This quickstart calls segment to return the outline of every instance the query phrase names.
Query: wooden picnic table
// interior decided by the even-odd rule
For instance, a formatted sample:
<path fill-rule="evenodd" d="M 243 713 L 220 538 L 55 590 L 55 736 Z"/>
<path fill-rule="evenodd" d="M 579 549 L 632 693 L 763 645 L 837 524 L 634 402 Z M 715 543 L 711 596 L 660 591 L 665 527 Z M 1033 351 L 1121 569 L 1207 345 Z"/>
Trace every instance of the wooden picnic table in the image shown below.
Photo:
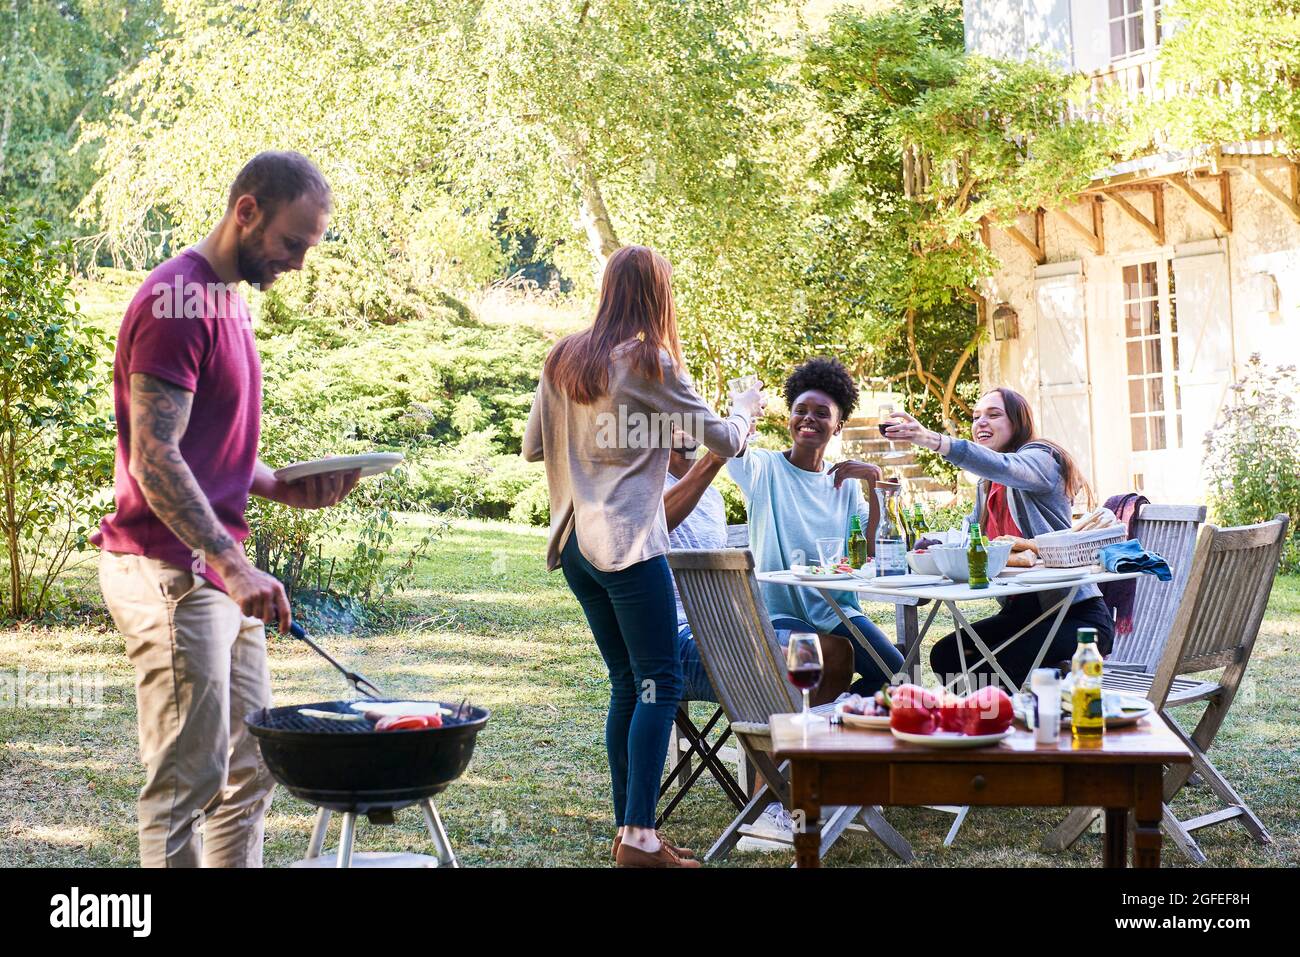
<path fill-rule="evenodd" d="M 969 749 L 937 749 L 899 741 L 887 730 L 856 729 L 822 723 L 806 729 L 785 713 L 769 718 L 775 758 L 791 764 L 792 809 L 796 823 L 795 843 L 797 867 L 818 867 L 822 807 L 872 805 L 1082 806 L 1105 808 L 1104 866 L 1125 867 L 1130 809 L 1136 818 L 1133 858 L 1134 867 L 1160 866 L 1163 765 L 1190 765 L 1191 753 L 1155 713 L 1130 727 L 1107 730 L 1099 745 L 1075 746 L 1067 726 L 1056 744 L 1036 744 L 1032 734 L 1016 724 L 1011 735 L 994 746 Z"/>

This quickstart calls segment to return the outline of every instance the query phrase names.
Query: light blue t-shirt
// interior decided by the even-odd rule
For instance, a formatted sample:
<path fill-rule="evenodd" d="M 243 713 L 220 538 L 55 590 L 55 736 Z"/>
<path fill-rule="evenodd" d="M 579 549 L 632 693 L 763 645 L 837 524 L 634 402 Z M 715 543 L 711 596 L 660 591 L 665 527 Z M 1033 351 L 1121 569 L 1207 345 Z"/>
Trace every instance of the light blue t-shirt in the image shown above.
<path fill-rule="evenodd" d="M 781 452 L 751 447 L 740 457 L 727 460 L 727 471 L 745 496 L 749 528 L 749 541 L 758 571 L 780 571 L 797 564 L 818 563 L 817 538 L 836 537 L 846 541 L 851 515 L 858 513 L 865 533 L 869 510 L 857 479 L 846 479 L 837 490 L 824 462 L 821 472 L 809 472 L 792 465 Z M 821 631 L 830 631 L 842 622 L 816 589 L 764 584 L 760 585 L 769 616 L 801 618 Z M 863 614 L 854 593 L 834 592 L 835 599 L 848 614 Z"/>

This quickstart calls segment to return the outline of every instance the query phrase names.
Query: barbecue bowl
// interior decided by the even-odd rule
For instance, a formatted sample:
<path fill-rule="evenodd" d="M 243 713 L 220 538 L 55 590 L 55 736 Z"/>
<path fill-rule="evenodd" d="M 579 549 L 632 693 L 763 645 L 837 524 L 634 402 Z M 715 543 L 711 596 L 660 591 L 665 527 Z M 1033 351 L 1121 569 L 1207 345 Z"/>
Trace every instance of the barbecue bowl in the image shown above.
<path fill-rule="evenodd" d="M 472 756 L 478 732 L 486 725 L 490 713 L 485 709 L 467 705 L 461 718 L 447 717 L 440 728 L 376 732 L 368 720 L 339 721 L 302 716 L 298 711 L 304 708 L 358 717 L 347 701 L 329 701 L 251 711 L 244 721 L 257 740 L 264 760 L 273 777 L 293 795 L 312 804 L 342 813 L 396 810 L 438 794 L 463 774 Z M 456 705 L 443 703 L 444 708 L 454 713 Z"/>

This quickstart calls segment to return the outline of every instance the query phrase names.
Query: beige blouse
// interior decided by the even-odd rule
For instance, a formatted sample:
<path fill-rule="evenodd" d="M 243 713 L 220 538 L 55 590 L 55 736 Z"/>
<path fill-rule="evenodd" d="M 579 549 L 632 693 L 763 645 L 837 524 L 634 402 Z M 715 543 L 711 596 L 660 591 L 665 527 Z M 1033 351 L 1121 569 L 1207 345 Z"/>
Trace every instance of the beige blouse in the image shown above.
<path fill-rule="evenodd" d="M 663 497 L 674 424 L 720 455 L 733 458 L 744 449 L 750 429 L 750 417 L 738 412 L 723 420 L 694 391 L 684 370 L 677 368 L 666 351 L 661 353 L 665 379 L 658 383 L 631 370 L 630 341 L 611 353 L 607 395 L 589 405 L 576 404 L 542 377 L 529 417 L 523 441 L 523 456 L 529 461 L 545 461 L 550 501 L 550 533 L 547 552 L 547 570 L 557 568 L 570 531 L 576 529 L 581 554 L 599 571 L 613 572 L 669 552 Z"/>

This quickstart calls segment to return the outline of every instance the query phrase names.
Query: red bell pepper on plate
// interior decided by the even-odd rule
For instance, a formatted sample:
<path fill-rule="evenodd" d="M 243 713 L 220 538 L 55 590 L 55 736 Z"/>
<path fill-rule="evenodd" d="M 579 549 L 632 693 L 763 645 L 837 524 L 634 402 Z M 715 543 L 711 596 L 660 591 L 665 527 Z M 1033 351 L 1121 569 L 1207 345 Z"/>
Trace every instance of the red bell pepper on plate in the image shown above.
<path fill-rule="evenodd" d="M 960 716 L 960 732 L 969 735 L 985 735 L 1001 733 L 1011 726 L 1014 715 L 1012 699 L 1000 688 L 991 685 L 980 689 L 963 700 L 959 708 Z"/>
<path fill-rule="evenodd" d="M 932 734 L 939 728 L 939 700 L 933 692 L 913 684 L 904 684 L 891 692 L 890 727 L 906 733 L 923 734 Z"/>

